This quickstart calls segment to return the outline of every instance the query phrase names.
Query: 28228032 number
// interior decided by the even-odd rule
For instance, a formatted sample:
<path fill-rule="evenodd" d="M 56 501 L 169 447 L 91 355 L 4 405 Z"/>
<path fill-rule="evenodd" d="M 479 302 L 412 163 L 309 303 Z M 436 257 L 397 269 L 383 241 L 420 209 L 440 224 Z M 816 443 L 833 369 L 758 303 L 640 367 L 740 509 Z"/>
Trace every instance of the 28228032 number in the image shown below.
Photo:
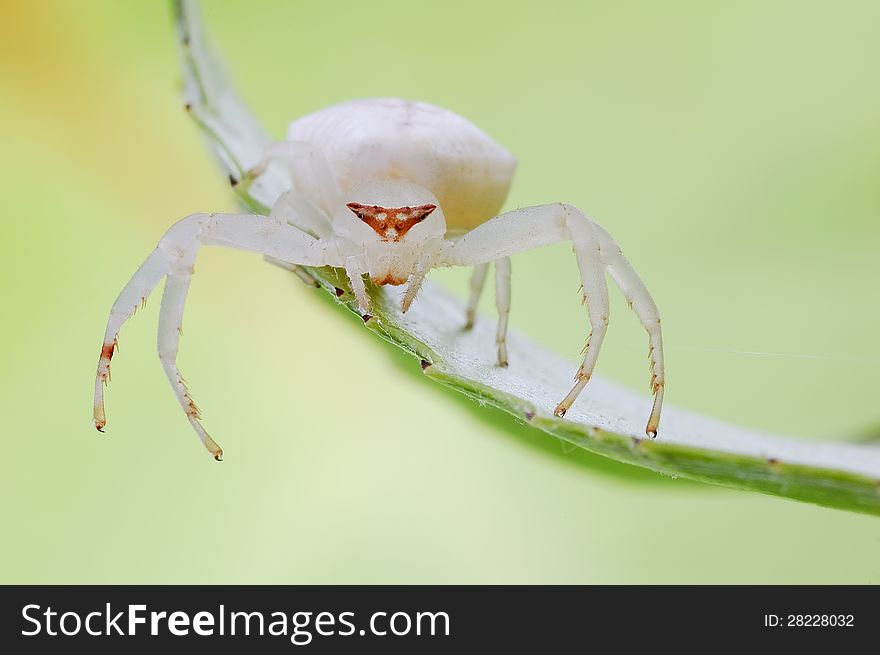
<path fill-rule="evenodd" d="M 810 614 L 806 615 L 796 614 L 791 614 L 787 616 L 787 626 L 792 627 L 852 627 L 854 624 L 854 616 L 841 614 L 840 615 Z"/>

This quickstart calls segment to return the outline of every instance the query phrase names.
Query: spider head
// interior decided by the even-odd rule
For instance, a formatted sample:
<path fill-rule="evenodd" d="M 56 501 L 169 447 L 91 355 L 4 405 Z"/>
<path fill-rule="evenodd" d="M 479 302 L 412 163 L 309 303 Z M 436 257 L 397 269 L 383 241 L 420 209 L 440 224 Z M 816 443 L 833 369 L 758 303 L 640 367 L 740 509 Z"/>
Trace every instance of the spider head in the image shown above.
<path fill-rule="evenodd" d="M 425 250 L 437 246 L 446 232 L 445 220 L 438 201 L 430 191 L 416 185 L 400 181 L 378 181 L 361 185 L 347 194 L 346 203 L 334 216 L 333 227 L 337 234 L 361 248 L 371 277 L 376 284 L 401 284 L 409 278 Z"/>

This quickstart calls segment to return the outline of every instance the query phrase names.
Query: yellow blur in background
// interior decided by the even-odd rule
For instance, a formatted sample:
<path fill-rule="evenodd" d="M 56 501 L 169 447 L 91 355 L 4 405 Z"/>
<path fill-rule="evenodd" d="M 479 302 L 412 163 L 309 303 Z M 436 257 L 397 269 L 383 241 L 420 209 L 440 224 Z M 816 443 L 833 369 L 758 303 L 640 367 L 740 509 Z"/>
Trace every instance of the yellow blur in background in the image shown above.
<path fill-rule="evenodd" d="M 880 522 L 875 518 L 666 478 L 580 452 L 421 378 L 416 361 L 397 353 L 294 278 L 248 254 L 209 248 L 200 255 L 184 323 L 180 365 L 227 460 L 216 465 L 200 446 L 173 397 L 155 354 L 156 300 L 124 327 L 108 396 L 108 432 L 99 436 L 91 425 L 92 383 L 107 312 L 118 291 L 172 221 L 196 211 L 232 211 L 234 200 L 178 100 L 179 76 L 170 11 L 164 1 L 4 2 L 0 24 L 0 127 L 3 224 L 0 258 L 5 353 L 0 363 L 3 462 L 0 489 L 3 529 L 0 583 L 304 582 L 880 583 Z M 880 187 L 879 5 L 875 1 L 667 2 L 313 2 L 205 2 L 205 18 L 247 100 L 277 136 L 289 120 L 341 100 L 366 96 L 403 96 L 439 104 L 470 118 L 521 159 L 508 207 L 556 201 L 578 204 L 613 233 L 647 282 L 664 317 L 669 379 L 668 402 L 741 424 L 810 438 L 849 439 L 878 424 Z M 574 360 L 588 329 L 570 249 L 562 244 L 515 258 L 512 326 Z M 647 378 L 643 332 L 617 293 L 598 374 L 644 390 Z M 463 294 L 466 271 L 434 274 L 436 280 Z"/>

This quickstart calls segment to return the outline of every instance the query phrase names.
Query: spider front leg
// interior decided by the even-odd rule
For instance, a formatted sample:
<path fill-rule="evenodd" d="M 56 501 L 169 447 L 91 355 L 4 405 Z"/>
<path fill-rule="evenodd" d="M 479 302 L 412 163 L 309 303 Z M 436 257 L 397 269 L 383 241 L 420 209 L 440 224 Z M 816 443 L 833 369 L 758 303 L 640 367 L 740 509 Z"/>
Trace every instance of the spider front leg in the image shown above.
<path fill-rule="evenodd" d="M 222 459 L 222 450 L 201 426 L 199 413 L 177 367 L 176 362 L 183 310 L 193 271 L 193 267 L 199 248 L 203 245 L 219 245 L 256 252 L 285 261 L 292 261 L 302 265 L 317 266 L 332 264 L 323 243 L 290 226 L 257 215 L 215 214 L 194 214 L 180 221 L 168 230 L 155 249 L 123 289 L 112 308 L 106 329 L 98 365 L 95 385 L 94 418 L 96 428 L 102 432 L 106 422 L 103 387 L 109 379 L 109 368 L 121 326 L 163 278 L 167 279 L 160 310 L 157 345 L 161 362 L 174 392 L 199 438 L 215 459 Z"/>
<path fill-rule="evenodd" d="M 613 239 L 606 231 L 570 205 L 554 204 L 521 209 L 502 214 L 479 226 L 458 240 L 449 244 L 438 259 L 437 265 L 477 265 L 563 240 L 572 240 L 575 250 L 592 330 L 584 350 L 584 359 L 577 372 L 575 385 L 554 410 L 554 414 L 561 417 L 568 411 L 591 377 L 608 325 L 608 297 L 604 274 L 606 270 L 619 286 L 649 335 L 651 368 L 651 386 L 655 401 L 645 429 L 651 438 L 657 435 L 664 391 L 664 368 L 659 313 L 648 291 Z"/>

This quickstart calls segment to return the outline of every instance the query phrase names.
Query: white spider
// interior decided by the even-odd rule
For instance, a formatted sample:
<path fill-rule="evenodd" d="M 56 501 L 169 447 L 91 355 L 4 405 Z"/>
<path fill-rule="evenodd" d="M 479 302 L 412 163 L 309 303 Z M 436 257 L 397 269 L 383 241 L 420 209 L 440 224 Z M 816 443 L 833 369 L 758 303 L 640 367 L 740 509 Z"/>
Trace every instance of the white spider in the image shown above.
<path fill-rule="evenodd" d="M 572 389 L 553 411 L 562 418 L 590 379 L 608 326 L 609 302 L 604 272 L 610 273 L 649 334 L 653 404 L 645 432 L 656 437 L 665 385 L 659 314 L 650 294 L 609 233 L 571 205 L 557 203 L 519 209 L 496 215 L 505 200 L 516 165 L 515 158 L 473 124 L 451 112 L 432 105 L 396 99 L 369 99 L 338 104 L 291 123 L 287 140 L 271 145 L 253 175 L 260 175 L 271 160 L 283 162 L 289 170 L 293 188 L 278 197 L 269 217 L 251 214 L 193 214 L 173 225 L 120 293 L 110 313 L 97 370 L 94 410 L 95 427 L 102 431 L 106 423 L 103 394 L 120 327 L 164 277 L 166 284 L 159 316 L 158 351 L 164 370 L 189 420 L 206 448 L 219 460 L 223 452 L 202 427 L 197 410 L 176 365 L 182 315 L 198 249 L 204 245 L 221 245 L 260 253 L 290 266 L 331 266 L 345 269 L 361 312 L 369 319 L 370 303 L 365 287 L 364 274 L 378 285 L 408 285 L 401 305 L 406 312 L 430 268 L 449 266 L 474 266 L 466 324 L 471 325 L 490 262 L 495 262 L 498 313 L 497 346 L 498 365 L 507 366 L 506 335 L 510 303 L 510 255 L 564 240 L 571 240 L 580 271 L 585 302 L 592 327 Z"/>

